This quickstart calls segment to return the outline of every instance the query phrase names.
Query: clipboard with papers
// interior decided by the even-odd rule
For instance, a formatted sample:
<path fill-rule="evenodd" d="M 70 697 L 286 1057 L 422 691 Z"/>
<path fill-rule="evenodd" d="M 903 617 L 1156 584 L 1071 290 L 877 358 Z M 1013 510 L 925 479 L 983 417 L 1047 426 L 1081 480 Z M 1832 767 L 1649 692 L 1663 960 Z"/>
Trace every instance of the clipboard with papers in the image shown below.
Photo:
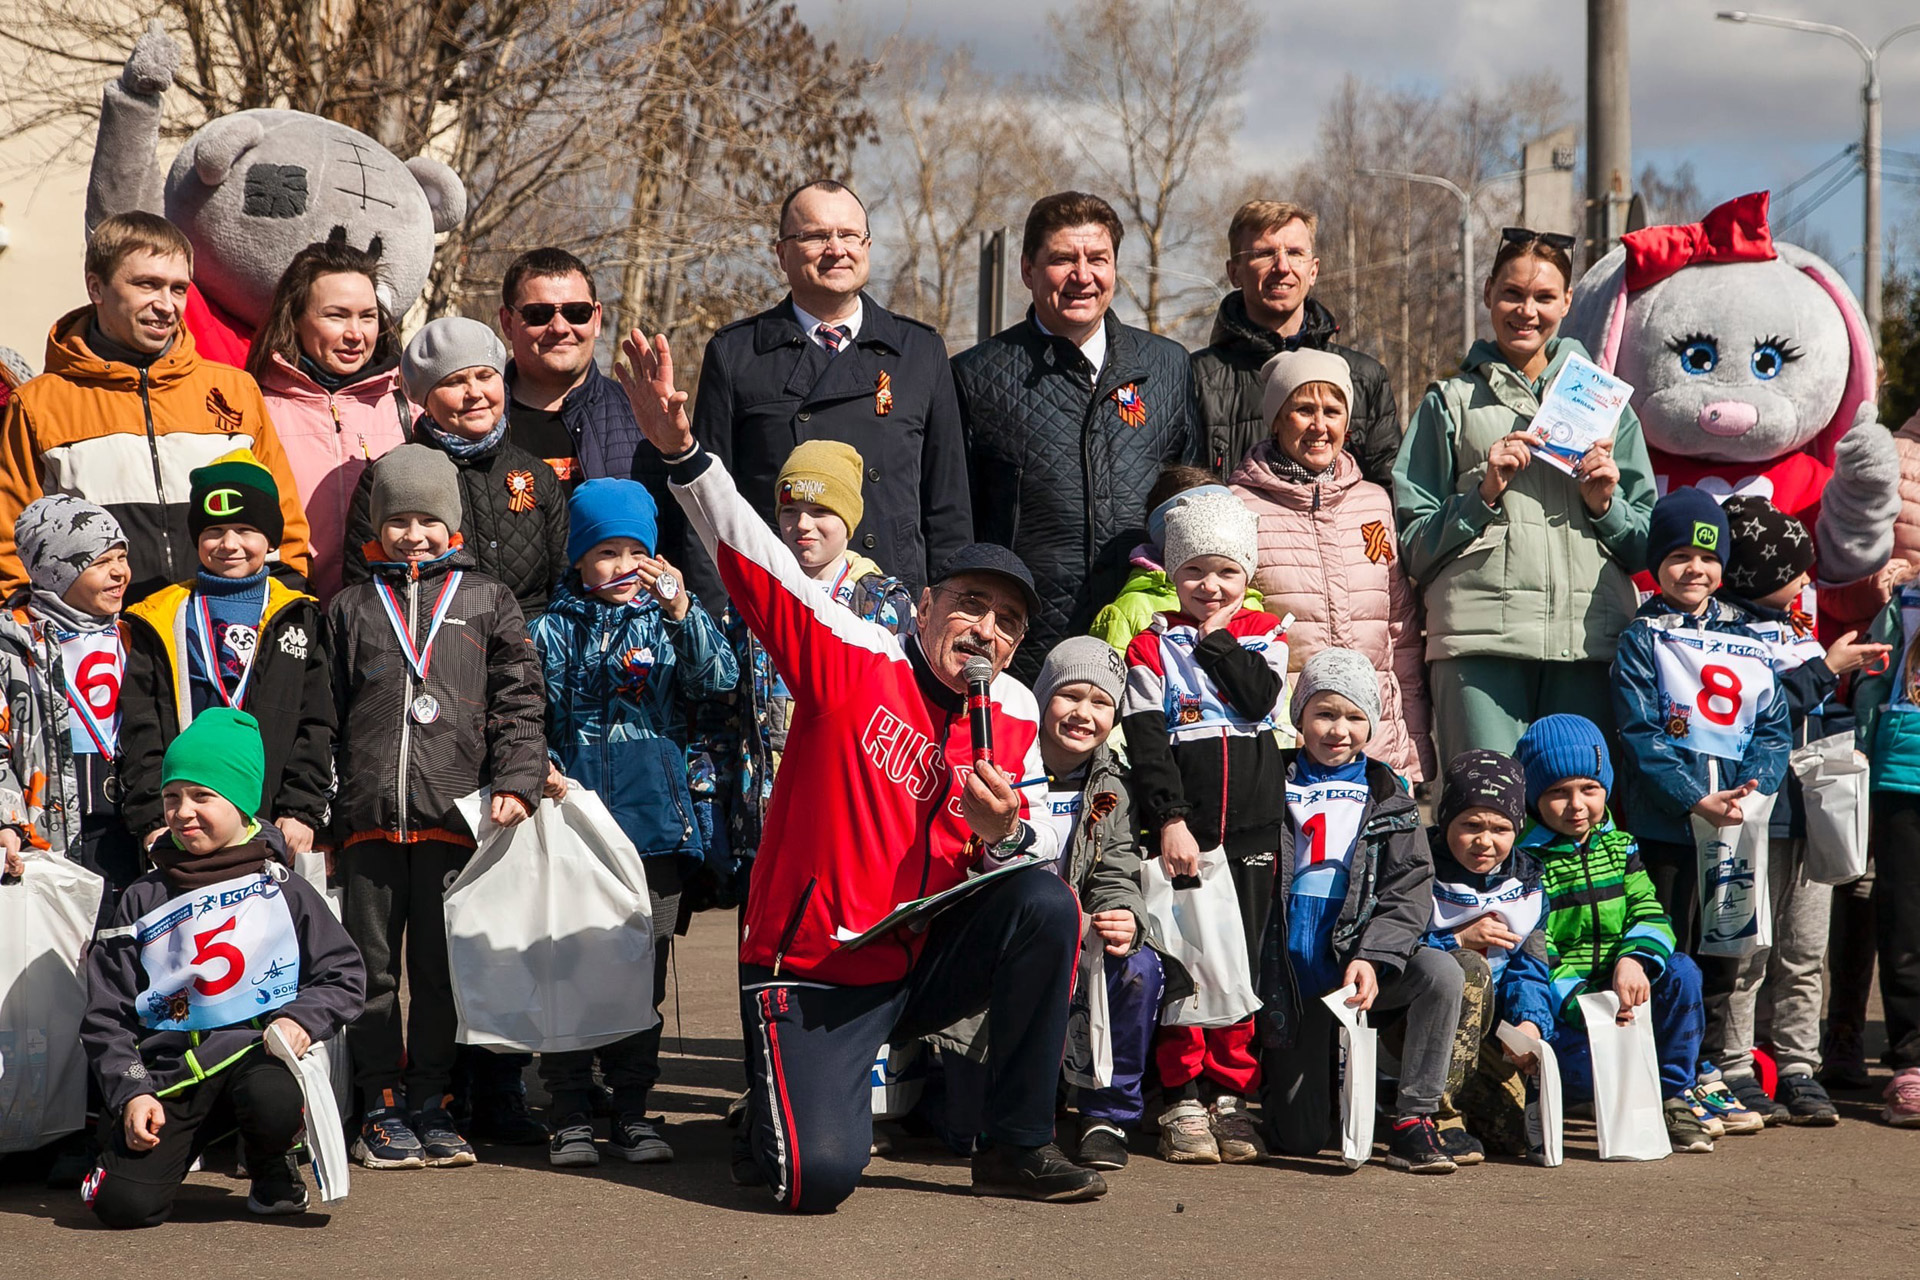
<path fill-rule="evenodd" d="M 856 950 L 876 940 L 892 934 L 904 927 L 916 932 L 924 932 L 935 915 L 969 896 L 994 880 L 1035 866 L 1051 866 L 1054 858 L 1028 854 L 1013 859 L 991 870 L 974 875 L 945 891 L 898 905 L 877 923 L 857 935 L 843 929 L 834 937 L 841 950 Z"/>

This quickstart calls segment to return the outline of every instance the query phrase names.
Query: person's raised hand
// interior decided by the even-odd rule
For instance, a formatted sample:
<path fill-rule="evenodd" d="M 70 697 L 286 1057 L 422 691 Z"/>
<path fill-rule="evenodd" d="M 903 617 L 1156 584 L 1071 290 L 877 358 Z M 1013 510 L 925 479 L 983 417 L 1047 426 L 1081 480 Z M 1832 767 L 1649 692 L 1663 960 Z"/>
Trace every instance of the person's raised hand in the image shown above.
<path fill-rule="evenodd" d="M 660 605 L 664 616 L 676 622 L 684 619 L 690 609 L 690 599 L 686 590 L 684 577 L 678 573 L 664 557 L 642 556 L 639 563 L 640 581 L 645 589 Z"/>
<path fill-rule="evenodd" d="M 1481 499 L 1489 507 L 1496 506 L 1516 475 L 1527 467 L 1533 459 L 1532 449 L 1539 438 L 1530 432 L 1516 432 L 1508 435 L 1495 442 L 1488 451 L 1485 473 L 1478 490 Z"/>
<path fill-rule="evenodd" d="M 1736 827 L 1744 822 L 1744 814 L 1741 802 L 1757 791 L 1757 779 L 1751 779 L 1740 786 L 1708 794 L 1693 806 L 1692 812 L 1719 828 Z"/>
<path fill-rule="evenodd" d="M 1520 945 L 1522 938 L 1511 930 L 1498 915 L 1486 915 L 1453 932 L 1458 945 L 1464 949 L 1471 949 L 1485 954 L 1491 946 L 1510 951 Z"/>
<path fill-rule="evenodd" d="M 961 799 L 962 815 L 971 830 L 990 847 L 1013 838 L 1020 828 L 1019 809 L 1020 799 L 1004 772 L 991 762 L 983 760 L 975 763 L 966 777 Z"/>
<path fill-rule="evenodd" d="M 1094 930 L 1104 944 L 1106 953 L 1117 956 L 1125 956 L 1131 948 L 1138 926 L 1132 911 L 1124 908 L 1093 913 L 1091 919 Z"/>
<path fill-rule="evenodd" d="M 643 434 L 664 457 L 675 458 L 687 453 L 695 445 L 690 422 L 686 412 L 687 393 L 675 389 L 673 363 L 666 335 L 656 335 L 650 344 L 636 327 L 620 345 L 627 363 L 614 362 L 614 374 L 625 392 L 634 417 Z"/>
<path fill-rule="evenodd" d="M 1612 453 L 1614 442 L 1610 439 L 1595 443 L 1576 465 L 1574 473 L 1579 482 L 1582 501 L 1589 514 L 1596 518 L 1606 515 L 1621 476 Z"/>
<path fill-rule="evenodd" d="M 137 1152 L 149 1151 L 158 1146 L 161 1132 L 166 1122 L 163 1106 L 153 1094 L 141 1094 L 128 1103 L 123 1113 L 123 1129 L 128 1149 Z"/>
<path fill-rule="evenodd" d="M 1200 849 L 1184 818 L 1174 818 L 1161 827 L 1159 842 L 1163 864 L 1169 877 L 1196 876 L 1200 875 Z"/>
<path fill-rule="evenodd" d="M 1354 995 L 1345 999 L 1346 1006 L 1364 1012 L 1369 1010 L 1379 994 L 1379 984 L 1376 968 L 1370 961 L 1356 957 L 1348 966 L 1343 977 L 1343 985 L 1353 985 L 1356 989 Z"/>
<path fill-rule="evenodd" d="M 1868 642 L 1858 642 L 1859 630 L 1851 630 L 1838 637 L 1827 651 L 1826 660 L 1829 669 L 1836 675 L 1844 675 L 1888 656 L 1891 651 L 1891 645 Z"/>

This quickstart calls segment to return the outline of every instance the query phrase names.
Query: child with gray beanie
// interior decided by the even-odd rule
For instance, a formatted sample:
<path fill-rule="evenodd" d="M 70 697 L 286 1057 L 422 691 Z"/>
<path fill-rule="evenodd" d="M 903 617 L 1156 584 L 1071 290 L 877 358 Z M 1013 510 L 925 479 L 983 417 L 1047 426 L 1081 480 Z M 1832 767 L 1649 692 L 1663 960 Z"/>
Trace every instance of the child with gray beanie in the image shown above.
<path fill-rule="evenodd" d="M 30 583 L 0 618 L 0 685 L 13 693 L 0 761 L 0 841 L 8 875 L 19 875 L 22 845 L 33 842 L 90 869 L 107 881 L 101 917 L 111 912 L 121 890 L 139 875 L 139 849 L 121 820 L 119 693 L 125 677 L 126 653 L 119 617 L 131 576 L 127 538 L 114 516 L 103 508 L 73 496 L 52 493 L 27 505 L 14 525 L 15 544 Z"/>
<path fill-rule="evenodd" d="M 1433 866 L 1416 805 L 1394 770 L 1365 754 L 1380 715 L 1378 675 L 1363 656 L 1349 649 L 1324 649 L 1310 657 L 1297 677 L 1290 706 L 1301 744 L 1285 761 L 1285 803 L 1272 908 L 1266 927 L 1258 985 L 1267 1013 L 1264 1094 L 1271 1142 L 1288 1155 L 1315 1155 L 1332 1140 L 1336 1119 L 1330 1070 L 1334 1021 L 1321 996 L 1351 986 L 1347 1006 L 1360 1010 L 1406 1010 L 1398 1101 L 1388 1137 L 1387 1165 L 1414 1173 L 1444 1174 L 1457 1167 L 1441 1143 L 1434 1119 L 1445 1091 L 1463 990 L 1462 968 L 1447 955 L 1420 945 L 1433 909 Z"/>
<path fill-rule="evenodd" d="M 478 568 L 508 585 L 527 620 L 544 612 L 554 587 L 572 566 L 567 554 L 568 492 L 551 465 L 508 438 L 505 348 L 489 326 L 464 317 L 444 317 L 427 323 L 404 348 L 401 371 L 408 398 L 424 410 L 414 424 L 413 440 L 452 462 L 464 515 L 463 540 Z M 342 581 L 349 586 L 371 578 L 366 547 L 377 538 L 379 517 L 372 512 L 373 468 L 361 475 L 348 514 Z"/>
<path fill-rule="evenodd" d="M 1244 605 L 1256 557 L 1254 516 L 1229 493 L 1197 493 L 1166 515 L 1165 560 L 1180 609 L 1158 614 L 1127 648 L 1127 685 L 1121 708 L 1144 828 L 1155 833 L 1164 873 L 1178 882 L 1201 874 L 1202 864 L 1224 862 L 1238 901 L 1249 962 L 1256 956 L 1274 879 L 1274 858 L 1283 811 L 1281 749 L 1277 738 L 1288 663 L 1284 620 Z M 1245 1105 L 1259 1085 L 1252 1012 L 1228 1026 L 1163 1026 L 1155 1052 L 1166 1108 L 1160 1118 L 1160 1153 L 1173 1163 L 1251 1163 L 1266 1154 Z"/>

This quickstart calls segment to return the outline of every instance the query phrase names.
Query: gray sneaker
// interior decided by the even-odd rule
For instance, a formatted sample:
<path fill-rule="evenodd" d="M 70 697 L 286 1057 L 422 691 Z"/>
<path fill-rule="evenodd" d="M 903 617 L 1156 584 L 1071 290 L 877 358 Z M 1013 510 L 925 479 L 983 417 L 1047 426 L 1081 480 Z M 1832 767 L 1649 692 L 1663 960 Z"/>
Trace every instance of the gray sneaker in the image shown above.
<path fill-rule="evenodd" d="M 609 1135 L 609 1148 L 621 1154 L 629 1163 L 664 1163 L 673 1161 L 674 1151 L 661 1135 L 656 1123 L 642 1115 L 619 1116 L 613 1123 Z"/>
<path fill-rule="evenodd" d="M 1675 1097 L 1667 1099 L 1663 1105 L 1663 1117 L 1672 1148 L 1675 1152 L 1711 1153 L 1714 1149 L 1714 1141 L 1704 1119 L 1698 1115 L 1689 1098 Z"/>
<path fill-rule="evenodd" d="M 1221 1095 L 1208 1109 L 1210 1130 L 1215 1140 L 1221 1162 L 1231 1164 L 1256 1162 L 1265 1157 L 1267 1152 L 1256 1125 L 1246 1110 L 1244 1101 L 1232 1095 Z"/>
<path fill-rule="evenodd" d="M 1167 1162 L 1193 1164 L 1217 1164 L 1221 1162 L 1221 1152 L 1211 1128 L 1208 1109 L 1196 1100 L 1185 1100 L 1176 1103 L 1163 1112 L 1159 1119 L 1160 1134 L 1159 1153 Z"/>
<path fill-rule="evenodd" d="M 584 1114 L 576 1112 L 564 1118 L 554 1129 L 549 1140 L 549 1164 L 555 1167 L 596 1167 L 600 1158 L 595 1143 L 594 1132 L 590 1118 Z"/>

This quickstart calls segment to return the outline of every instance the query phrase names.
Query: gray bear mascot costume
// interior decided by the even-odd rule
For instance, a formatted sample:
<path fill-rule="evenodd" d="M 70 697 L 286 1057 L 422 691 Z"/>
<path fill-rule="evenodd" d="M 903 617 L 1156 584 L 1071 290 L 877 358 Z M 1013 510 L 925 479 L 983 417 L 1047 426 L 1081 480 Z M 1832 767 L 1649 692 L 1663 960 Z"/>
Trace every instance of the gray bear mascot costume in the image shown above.
<path fill-rule="evenodd" d="M 420 296 L 432 265 L 435 233 L 452 229 L 465 217 L 466 191 L 459 177 L 442 162 L 421 155 L 403 162 L 366 134 L 309 113 L 270 109 L 245 110 L 211 120 L 187 139 L 162 181 L 157 151 L 164 93 L 173 83 L 180 55 L 156 20 L 136 44 L 119 78 L 105 86 L 87 196 L 87 231 L 109 216 L 138 209 L 162 214 L 182 230 L 194 248 L 194 283 L 185 319 L 202 356 L 237 366 L 244 364 L 251 338 L 263 321 L 279 278 L 297 251 L 341 229 L 354 246 L 382 245 L 382 300 L 396 319 Z"/>

